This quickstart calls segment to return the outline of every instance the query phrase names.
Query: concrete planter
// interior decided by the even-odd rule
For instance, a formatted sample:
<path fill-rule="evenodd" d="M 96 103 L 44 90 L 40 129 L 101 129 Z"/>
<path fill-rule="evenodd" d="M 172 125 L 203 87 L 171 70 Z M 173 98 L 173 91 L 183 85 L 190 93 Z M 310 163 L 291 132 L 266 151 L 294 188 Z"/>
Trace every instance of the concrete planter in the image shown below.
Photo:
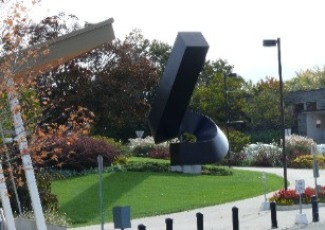
<path fill-rule="evenodd" d="M 33 230 L 37 229 L 36 222 L 33 220 L 23 218 L 19 217 L 17 218 L 15 218 L 15 220 L 16 230 Z M 65 227 L 53 225 L 47 224 L 47 229 L 50 230 L 66 230 L 67 228 Z"/>
<path fill-rule="evenodd" d="M 300 208 L 299 204 L 294 204 L 296 205 L 287 205 L 289 206 L 281 205 L 277 205 L 276 207 L 277 211 L 284 211 L 299 210 Z M 310 204 L 302 204 L 302 209 L 307 209 L 312 208 L 312 205 Z M 325 203 L 318 203 L 318 207 L 325 207 Z"/>

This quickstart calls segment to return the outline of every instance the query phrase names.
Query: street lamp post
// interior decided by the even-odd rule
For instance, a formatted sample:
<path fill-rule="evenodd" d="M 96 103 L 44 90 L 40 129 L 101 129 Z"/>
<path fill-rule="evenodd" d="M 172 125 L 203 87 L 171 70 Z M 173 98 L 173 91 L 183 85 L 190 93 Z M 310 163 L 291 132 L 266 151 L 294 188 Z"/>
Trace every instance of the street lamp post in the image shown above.
<path fill-rule="evenodd" d="M 284 187 L 286 191 L 288 187 L 287 182 L 287 158 L 285 150 L 285 127 L 284 108 L 283 89 L 282 71 L 281 56 L 281 42 L 280 38 L 276 38 L 278 39 L 263 40 L 263 46 L 266 47 L 270 47 L 277 46 L 278 60 L 278 67 L 279 81 L 280 101 L 281 130 L 282 142 L 282 150 L 284 169 Z"/>
<path fill-rule="evenodd" d="M 224 74 L 224 94 L 226 106 L 226 134 L 228 141 L 229 145 L 228 154 L 228 163 L 229 169 L 231 166 L 231 158 L 230 160 L 231 152 L 231 147 L 229 137 L 229 132 L 230 116 L 229 99 L 228 95 L 228 91 L 227 78 L 229 77 L 236 78 L 237 76 L 237 74 L 235 73 L 231 73 L 229 74 Z"/>

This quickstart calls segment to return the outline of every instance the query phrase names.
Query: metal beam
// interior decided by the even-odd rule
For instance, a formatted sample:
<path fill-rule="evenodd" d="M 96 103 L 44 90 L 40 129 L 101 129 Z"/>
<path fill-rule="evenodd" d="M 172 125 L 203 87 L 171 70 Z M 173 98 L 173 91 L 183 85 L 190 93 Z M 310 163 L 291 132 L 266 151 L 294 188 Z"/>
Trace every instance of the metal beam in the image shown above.
<path fill-rule="evenodd" d="M 14 79 L 28 75 L 36 76 L 43 72 L 46 72 L 72 59 L 80 56 L 104 44 L 112 41 L 115 37 L 112 25 L 114 21 L 112 18 L 96 24 L 92 24 L 83 29 L 64 35 L 30 48 L 23 50 L 18 60 L 14 64 L 13 69 Z M 35 51 L 38 52 L 35 58 L 25 58 L 31 56 L 27 54 Z M 11 56 L 7 57 L 3 59 L 9 58 L 10 61 Z M 46 50 L 46 52 L 41 52 Z"/>

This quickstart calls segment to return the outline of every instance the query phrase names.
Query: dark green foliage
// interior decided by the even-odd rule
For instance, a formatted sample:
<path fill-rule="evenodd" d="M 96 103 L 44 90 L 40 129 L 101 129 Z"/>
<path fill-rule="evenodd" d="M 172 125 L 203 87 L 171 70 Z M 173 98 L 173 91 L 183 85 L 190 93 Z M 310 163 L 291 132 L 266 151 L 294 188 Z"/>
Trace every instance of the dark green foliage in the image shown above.
<path fill-rule="evenodd" d="M 271 127 L 270 127 L 266 129 L 256 129 L 252 130 L 249 134 L 251 137 L 251 142 L 254 143 L 260 142 L 261 143 L 271 143 L 280 139 L 281 134 L 280 129 L 275 129 Z"/>
<path fill-rule="evenodd" d="M 134 162 L 132 163 L 128 163 L 125 167 L 127 171 L 148 172 L 168 172 L 169 170 L 170 165 L 168 162 L 162 163 L 164 162 Z M 232 175 L 232 171 L 228 169 L 212 165 L 207 165 L 202 167 L 202 175 L 226 176 L 228 176 Z"/>
<path fill-rule="evenodd" d="M 57 211 L 58 209 L 58 199 L 56 195 L 52 193 L 51 192 L 51 176 L 47 174 L 37 173 L 36 175 L 37 181 L 37 185 L 40 195 L 40 197 L 43 209 L 45 210 L 52 211 Z"/>
<path fill-rule="evenodd" d="M 202 167 L 202 173 L 200 174 L 205 175 L 222 176 L 229 176 L 233 175 L 233 171 L 230 170 L 222 167 L 214 166 L 210 165 L 206 165 Z"/>
<path fill-rule="evenodd" d="M 169 163 L 151 162 L 133 162 L 135 163 L 130 163 L 124 166 L 127 171 L 146 172 L 168 172 L 169 170 Z"/>
<path fill-rule="evenodd" d="M 231 147 L 231 151 L 236 153 L 240 153 L 246 145 L 250 143 L 251 141 L 249 136 L 239 131 L 233 130 L 232 129 L 229 133 L 229 139 Z"/>

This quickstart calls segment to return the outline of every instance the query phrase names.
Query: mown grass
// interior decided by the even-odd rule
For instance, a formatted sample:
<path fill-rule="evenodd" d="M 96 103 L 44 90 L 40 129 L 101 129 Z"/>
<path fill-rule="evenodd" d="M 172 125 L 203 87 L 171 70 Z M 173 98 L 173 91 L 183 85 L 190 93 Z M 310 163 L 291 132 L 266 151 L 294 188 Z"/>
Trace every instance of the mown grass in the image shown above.
<path fill-rule="evenodd" d="M 263 188 L 261 178 L 261 173 L 238 170 L 233 170 L 233 176 L 227 176 L 187 175 L 170 173 L 136 172 L 117 172 L 105 173 L 103 176 L 103 189 L 104 209 L 105 222 L 112 222 L 112 208 L 115 206 L 122 206 L 127 205 L 131 206 L 131 217 L 134 218 L 175 212 L 219 204 L 255 196 L 263 193 Z M 100 223 L 99 183 L 99 176 L 95 174 L 85 176 L 57 181 L 52 182 L 52 189 L 54 193 L 58 195 L 60 206 L 60 211 L 67 214 L 71 221 L 73 226 L 82 226 Z M 282 178 L 268 173 L 267 186 L 269 192 L 279 189 L 282 185 Z"/>

